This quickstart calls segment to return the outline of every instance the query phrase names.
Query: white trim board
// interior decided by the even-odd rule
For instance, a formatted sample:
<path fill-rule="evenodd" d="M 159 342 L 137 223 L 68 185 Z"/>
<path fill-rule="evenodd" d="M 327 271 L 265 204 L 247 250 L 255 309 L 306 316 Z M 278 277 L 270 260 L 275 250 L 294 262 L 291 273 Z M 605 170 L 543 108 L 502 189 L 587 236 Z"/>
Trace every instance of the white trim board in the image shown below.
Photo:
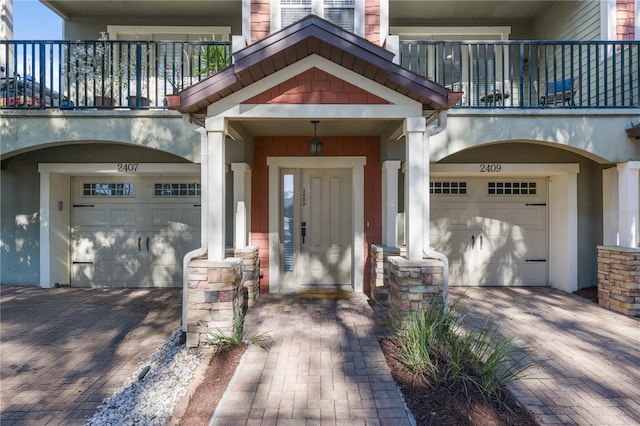
<path fill-rule="evenodd" d="M 422 104 L 364 76 L 356 73 L 318 55 L 313 54 L 294 63 L 212 104 L 207 107 L 207 117 L 220 116 L 227 118 L 258 118 L 281 117 L 283 113 L 306 117 L 312 113 L 307 111 L 313 109 L 323 109 L 327 115 L 342 118 L 370 118 L 370 113 L 379 118 L 404 118 L 408 116 L 422 116 Z M 318 105 L 291 105 L 269 104 L 264 105 L 242 104 L 247 100 L 307 71 L 313 68 L 317 68 L 383 99 L 387 100 L 390 104 L 362 105 L 352 106 L 343 104 L 337 105 L 326 104 Z M 282 111 L 288 109 L 293 111 Z"/>

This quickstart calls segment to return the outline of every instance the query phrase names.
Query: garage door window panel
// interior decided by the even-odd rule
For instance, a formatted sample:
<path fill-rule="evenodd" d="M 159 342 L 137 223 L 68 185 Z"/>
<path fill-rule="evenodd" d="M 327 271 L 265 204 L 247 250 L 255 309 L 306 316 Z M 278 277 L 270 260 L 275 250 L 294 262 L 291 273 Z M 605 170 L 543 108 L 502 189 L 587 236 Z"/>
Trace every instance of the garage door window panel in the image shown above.
<path fill-rule="evenodd" d="M 134 184 L 131 182 L 92 182 L 92 183 L 83 183 L 83 196 L 96 197 L 124 197 L 122 196 L 130 197 L 134 197 Z"/>
<path fill-rule="evenodd" d="M 488 181 L 487 193 L 490 195 L 537 195 L 537 182 L 521 182 L 499 181 Z"/>
<path fill-rule="evenodd" d="M 463 181 L 430 181 L 430 195 L 467 195 L 467 182 Z"/>
<path fill-rule="evenodd" d="M 154 196 L 159 197 L 197 197 L 201 196 L 201 187 L 200 183 L 193 182 L 189 183 L 182 182 L 178 183 L 154 183 Z"/>

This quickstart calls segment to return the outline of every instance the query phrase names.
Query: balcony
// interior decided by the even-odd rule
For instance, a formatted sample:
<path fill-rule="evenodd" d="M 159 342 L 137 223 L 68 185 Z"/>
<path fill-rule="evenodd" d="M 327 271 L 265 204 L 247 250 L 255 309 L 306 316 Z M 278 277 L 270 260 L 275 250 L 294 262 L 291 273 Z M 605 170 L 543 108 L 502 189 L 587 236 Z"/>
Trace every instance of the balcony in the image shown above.
<path fill-rule="evenodd" d="M 400 41 L 400 58 L 403 66 L 456 91 L 463 92 L 463 98 L 456 108 L 625 108 L 638 107 L 640 100 L 640 86 L 638 81 L 640 45 L 638 41 L 615 42 L 597 41 L 496 41 L 489 42 L 446 41 Z"/>
<path fill-rule="evenodd" d="M 640 102 L 640 85 L 637 77 L 640 72 L 640 41 L 611 42 L 598 41 L 400 41 L 399 48 L 401 65 L 464 95 L 456 108 L 500 109 L 505 108 L 535 109 L 550 108 L 637 108 Z M 166 95 L 175 93 L 219 71 L 231 63 L 231 42 L 162 42 L 97 40 L 93 41 L 0 41 L 0 57 L 7 58 L 5 66 L 0 68 L 0 109 L 164 109 Z"/>
<path fill-rule="evenodd" d="M 175 42 L 121 41 L 97 40 L 93 41 L 0 41 L 0 57 L 7 58 L 6 67 L 0 67 L 0 108 L 55 109 L 134 109 L 165 108 L 164 102 L 166 95 L 176 93 L 219 71 L 231 63 L 231 43 L 210 41 L 189 42 L 185 41 Z"/>

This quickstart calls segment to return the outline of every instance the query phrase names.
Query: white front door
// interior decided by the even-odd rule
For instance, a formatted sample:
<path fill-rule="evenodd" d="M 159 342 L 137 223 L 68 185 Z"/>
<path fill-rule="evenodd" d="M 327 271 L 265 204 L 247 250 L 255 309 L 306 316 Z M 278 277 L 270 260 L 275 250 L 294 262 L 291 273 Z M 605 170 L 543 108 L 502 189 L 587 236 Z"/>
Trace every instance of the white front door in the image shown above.
<path fill-rule="evenodd" d="M 431 181 L 430 190 L 432 200 L 430 237 L 432 246 L 447 255 L 450 265 L 450 285 L 485 286 L 545 286 L 548 282 L 547 240 L 548 236 L 546 186 L 546 179 L 514 178 L 504 178 L 499 179 L 457 178 Z"/>
<path fill-rule="evenodd" d="M 101 286 L 114 287 L 180 287 L 182 283 L 182 259 L 186 253 L 200 245 L 200 185 L 197 177 L 108 177 L 73 177 L 73 199 L 71 219 L 71 285 L 75 287 Z"/>
<path fill-rule="evenodd" d="M 352 205 L 352 171 L 348 169 L 285 169 L 281 171 L 282 219 L 280 228 L 281 254 L 281 269 L 283 289 L 318 288 L 353 288 L 352 277 L 353 242 Z"/>

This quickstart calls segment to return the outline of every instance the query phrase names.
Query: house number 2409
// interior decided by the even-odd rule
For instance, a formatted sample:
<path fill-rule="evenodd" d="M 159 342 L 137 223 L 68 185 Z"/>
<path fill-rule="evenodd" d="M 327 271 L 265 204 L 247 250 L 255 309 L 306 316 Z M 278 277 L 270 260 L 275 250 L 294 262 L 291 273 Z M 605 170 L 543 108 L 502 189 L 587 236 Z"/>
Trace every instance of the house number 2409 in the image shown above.
<path fill-rule="evenodd" d="M 483 173 L 490 173 L 499 172 L 501 171 L 502 165 L 497 163 L 483 163 L 481 164 L 480 165 L 480 172 Z"/>
<path fill-rule="evenodd" d="M 137 163 L 117 163 L 117 171 L 120 172 L 136 172 L 139 164 Z"/>

